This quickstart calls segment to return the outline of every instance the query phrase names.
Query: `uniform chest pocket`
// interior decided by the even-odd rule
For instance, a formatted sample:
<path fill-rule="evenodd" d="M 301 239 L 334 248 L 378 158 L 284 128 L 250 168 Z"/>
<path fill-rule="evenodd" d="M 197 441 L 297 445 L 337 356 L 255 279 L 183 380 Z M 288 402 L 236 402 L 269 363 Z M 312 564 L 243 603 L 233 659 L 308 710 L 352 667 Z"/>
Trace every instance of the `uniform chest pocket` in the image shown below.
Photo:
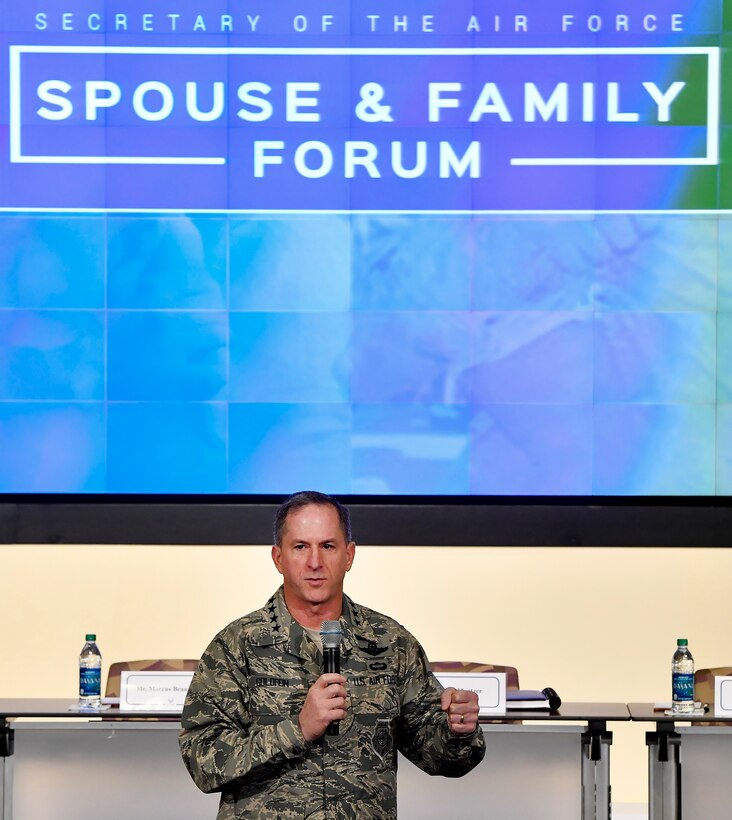
<path fill-rule="evenodd" d="M 350 746 L 350 754 L 353 760 L 359 760 L 363 771 L 380 772 L 394 772 L 396 757 L 396 734 L 400 705 L 396 685 L 387 683 L 379 685 L 354 686 L 349 683 L 350 708 L 347 716 L 340 727 L 343 734 L 342 747 Z"/>
<path fill-rule="evenodd" d="M 268 717 L 280 719 L 287 716 L 299 714 L 303 706 L 307 693 L 308 687 L 304 682 L 253 676 L 249 686 L 250 698 L 249 708 L 253 719 L 266 722 Z"/>
<path fill-rule="evenodd" d="M 398 692 L 395 683 L 385 681 L 380 684 L 373 684 L 359 685 L 355 680 L 350 680 L 348 684 L 348 692 L 350 699 L 350 709 L 354 715 L 395 718 L 399 715 L 400 707 Z"/>

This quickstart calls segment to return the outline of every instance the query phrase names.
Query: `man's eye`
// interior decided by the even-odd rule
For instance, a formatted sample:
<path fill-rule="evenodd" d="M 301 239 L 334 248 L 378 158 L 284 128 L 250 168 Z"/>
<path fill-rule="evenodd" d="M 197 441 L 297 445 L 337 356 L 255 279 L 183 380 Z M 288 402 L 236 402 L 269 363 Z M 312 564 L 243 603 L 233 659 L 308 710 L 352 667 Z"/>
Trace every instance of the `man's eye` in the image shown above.
<path fill-rule="evenodd" d="M 301 550 L 305 548 L 305 545 L 303 544 L 295 544 L 294 547 L 295 550 Z"/>
<path fill-rule="evenodd" d="M 327 543 L 323 545 L 324 550 L 325 549 L 334 549 L 335 547 L 335 545 L 330 543 Z"/>

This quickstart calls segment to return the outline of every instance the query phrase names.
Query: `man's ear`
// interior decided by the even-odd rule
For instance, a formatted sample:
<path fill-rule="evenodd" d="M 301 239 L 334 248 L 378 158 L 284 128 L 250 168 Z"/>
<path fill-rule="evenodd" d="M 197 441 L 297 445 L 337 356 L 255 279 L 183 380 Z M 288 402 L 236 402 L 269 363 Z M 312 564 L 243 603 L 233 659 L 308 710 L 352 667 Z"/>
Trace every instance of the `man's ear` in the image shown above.
<path fill-rule="evenodd" d="M 274 564 L 280 574 L 284 574 L 283 573 L 281 562 L 281 547 L 276 544 L 272 546 L 271 552 L 271 556 Z"/>
<path fill-rule="evenodd" d="M 349 542 L 346 547 L 348 558 L 348 562 L 346 568 L 347 573 L 351 569 L 355 556 L 355 542 Z"/>

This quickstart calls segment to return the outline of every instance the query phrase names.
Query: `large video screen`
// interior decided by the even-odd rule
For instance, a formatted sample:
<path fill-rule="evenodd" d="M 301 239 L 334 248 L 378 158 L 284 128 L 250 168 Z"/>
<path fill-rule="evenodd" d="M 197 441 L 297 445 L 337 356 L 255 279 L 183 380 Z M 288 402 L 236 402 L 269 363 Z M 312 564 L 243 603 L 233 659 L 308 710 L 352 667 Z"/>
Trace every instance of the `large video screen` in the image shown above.
<path fill-rule="evenodd" d="M 732 3 L 707 0 L 546 0 L 352 0 L 206 0 L 4 0 L 0 16 L 0 493 L 280 494 L 308 486 L 340 494 L 437 496 L 731 496 L 732 485 Z"/>

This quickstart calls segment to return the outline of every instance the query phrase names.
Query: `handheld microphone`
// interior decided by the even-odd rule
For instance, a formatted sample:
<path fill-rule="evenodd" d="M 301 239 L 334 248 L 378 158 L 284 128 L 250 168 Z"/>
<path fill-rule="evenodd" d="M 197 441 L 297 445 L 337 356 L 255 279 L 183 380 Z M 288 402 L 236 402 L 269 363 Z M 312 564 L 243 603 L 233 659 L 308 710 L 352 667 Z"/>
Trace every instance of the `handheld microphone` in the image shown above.
<path fill-rule="evenodd" d="M 340 673 L 340 646 L 342 638 L 342 631 L 339 621 L 327 620 L 322 622 L 320 630 L 321 639 L 323 644 L 323 673 Z M 326 735 L 335 736 L 339 735 L 339 727 L 337 721 L 333 721 L 329 725 L 326 731 Z"/>

